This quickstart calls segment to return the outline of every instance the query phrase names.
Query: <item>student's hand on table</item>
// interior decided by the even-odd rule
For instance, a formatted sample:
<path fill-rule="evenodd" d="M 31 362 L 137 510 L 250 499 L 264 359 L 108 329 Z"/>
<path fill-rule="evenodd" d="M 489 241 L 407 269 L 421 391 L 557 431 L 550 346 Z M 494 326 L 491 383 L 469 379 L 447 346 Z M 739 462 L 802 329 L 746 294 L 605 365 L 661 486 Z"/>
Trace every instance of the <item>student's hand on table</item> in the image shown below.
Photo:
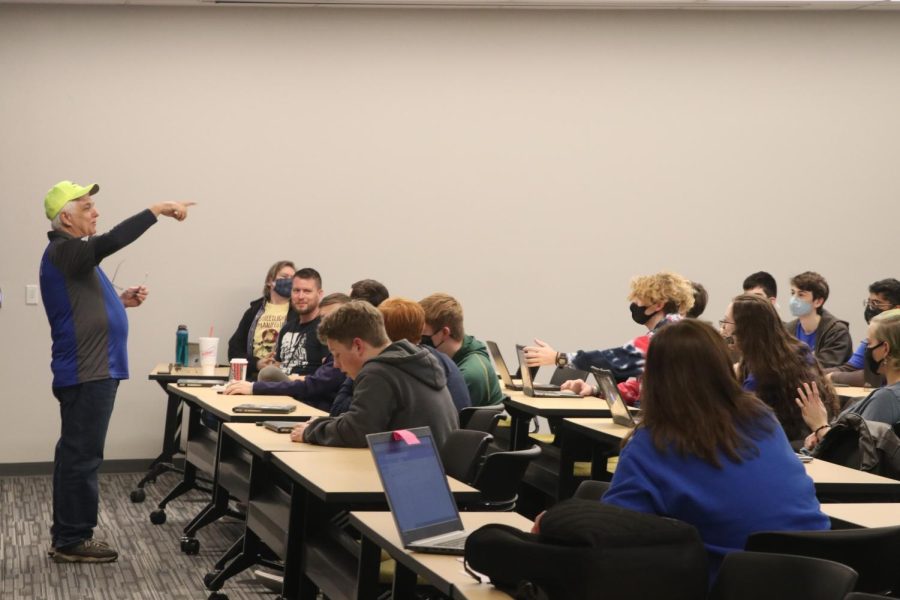
<path fill-rule="evenodd" d="M 536 346 L 525 346 L 524 351 L 527 366 L 532 367 L 547 365 L 552 365 L 556 364 L 556 360 L 557 352 L 545 342 L 536 338 L 535 341 Z"/>
<path fill-rule="evenodd" d="M 833 382 L 833 376 L 834 372 L 833 371 L 825 374 L 825 376 L 826 380 L 830 383 Z"/>
<path fill-rule="evenodd" d="M 290 439 L 294 442 L 303 442 L 303 433 L 309 423 L 303 422 L 296 424 L 290 434 Z"/>
<path fill-rule="evenodd" d="M 300 375 L 296 374 L 292 374 L 287 377 L 291 381 L 303 381 L 305 380 L 305 376 Z"/>
<path fill-rule="evenodd" d="M 177 202 L 167 201 L 152 206 L 151 211 L 157 216 L 161 215 L 173 218 L 179 221 L 183 221 L 187 218 L 188 208 L 195 205 L 195 202 Z"/>
<path fill-rule="evenodd" d="M 574 380 L 569 380 L 560 385 L 560 389 L 564 391 L 571 391 L 585 397 L 593 395 L 595 391 L 592 385 L 587 384 L 585 381 L 578 379 Z"/>
<path fill-rule="evenodd" d="M 253 385 L 251 382 L 243 381 L 234 381 L 227 385 L 223 393 L 229 395 L 252 395 L 253 391 Z"/>
<path fill-rule="evenodd" d="M 822 402 L 820 396 L 816 382 L 810 383 L 803 383 L 802 387 L 797 388 L 798 396 L 795 401 L 801 411 L 802 418 L 809 428 L 815 432 L 820 428 L 828 425 L 828 417 L 826 408 Z"/>
<path fill-rule="evenodd" d="M 266 356 L 257 360 L 257 370 L 259 371 L 268 366 L 276 364 L 275 357 L 274 359 L 275 354 L 273 351 Z"/>
<path fill-rule="evenodd" d="M 149 293 L 148 287 L 142 285 L 140 286 L 133 286 L 128 288 L 121 293 L 120 297 L 124 306 L 127 308 L 140 306 L 146 299 Z"/>

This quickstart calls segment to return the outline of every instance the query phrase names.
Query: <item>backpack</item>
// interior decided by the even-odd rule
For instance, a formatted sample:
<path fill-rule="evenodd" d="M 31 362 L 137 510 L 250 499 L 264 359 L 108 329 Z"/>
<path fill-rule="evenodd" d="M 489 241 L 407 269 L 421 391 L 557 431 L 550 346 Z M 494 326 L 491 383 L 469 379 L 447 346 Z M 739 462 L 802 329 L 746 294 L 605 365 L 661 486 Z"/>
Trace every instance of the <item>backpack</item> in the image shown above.
<path fill-rule="evenodd" d="M 895 479 L 900 479 L 900 438 L 898 434 L 900 423 L 893 425 L 874 421 L 867 421 L 855 413 L 846 413 L 839 416 L 820 444 L 815 449 L 812 454 L 816 458 L 851 468 Z"/>
<path fill-rule="evenodd" d="M 502 525 L 487 525 L 471 533 L 466 541 L 465 558 L 471 568 L 490 577 L 493 584 L 519 600 L 619 600 L 639 598 L 665 598 L 669 600 L 705 599 L 708 581 L 707 553 L 696 528 L 681 521 L 632 511 L 590 500 L 570 499 L 557 504 L 546 512 L 541 521 L 541 534 L 532 534 Z"/>

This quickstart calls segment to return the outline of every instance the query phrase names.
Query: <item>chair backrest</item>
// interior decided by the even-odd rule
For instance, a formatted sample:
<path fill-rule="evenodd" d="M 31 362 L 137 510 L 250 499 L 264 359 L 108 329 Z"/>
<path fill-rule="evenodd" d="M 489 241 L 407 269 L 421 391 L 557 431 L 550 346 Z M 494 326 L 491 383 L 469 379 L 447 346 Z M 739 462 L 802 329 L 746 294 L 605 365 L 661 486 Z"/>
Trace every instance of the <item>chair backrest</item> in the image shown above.
<path fill-rule="evenodd" d="M 463 429 L 451 431 L 440 450 L 440 455 L 446 474 L 465 483 L 472 482 L 489 444 L 493 437 L 485 432 Z"/>
<path fill-rule="evenodd" d="M 845 565 L 831 561 L 803 556 L 750 552 L 734 552 L 727 555 L 723 561 L 709 596 L 707 600 L 842 600 L 846 594 L 852 591 L 857 578 L 856 572 Z"/>
<path fill-rule="evenodd" d="M 573 496 L 574 498 L 599 501 L 603 495 L 609 488 L 610 482 L 593 480 L 585 480 L 580 483 Z"/>
<path fill-rule="evenodd" d="M 560 385 L 567 381 L 577 379 L 585 380 L 590 372 L 568 367 L 557 368 L 551 377 L 550 383 L 554 385 Z"/>
<path fill-rule="evenodd" d="M 465 408 L 460 411 L 460 424 L 462 428 L 485 432 L 493 434 L 502 415 L 503 409 L 502 405 L 495 407 L 469 407 Z"/>
<path fill-rule="evenodd" d="M 481 508 L 496 510 L 514 510 L 517 499 L 519 487 L 530 462 L 542 454 L 539 445 L 519 451 L 497 452 L 488 455 L 485 459 L 472 484 L 477 489 L 481 492 L 484 503 Z"/>
<path fill-rule="evenodd" d="M 755 533 L 748 538 L 745 549 L 750 551 L 789 554 L 820 558 L 841 563 L 854 569 L 860 575 L 856 587 L 857 591 L 877 593 L 900 589 L 900 526 L 891 527 L 821 531 L 784 531 Z"/>

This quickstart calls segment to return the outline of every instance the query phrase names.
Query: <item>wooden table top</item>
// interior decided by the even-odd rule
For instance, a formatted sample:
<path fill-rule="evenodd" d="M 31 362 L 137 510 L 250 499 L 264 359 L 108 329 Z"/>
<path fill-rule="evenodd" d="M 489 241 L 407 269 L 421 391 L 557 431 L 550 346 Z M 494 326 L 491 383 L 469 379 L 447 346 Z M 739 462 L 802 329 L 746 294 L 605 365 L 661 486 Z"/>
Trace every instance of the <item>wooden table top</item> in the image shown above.
<path fill-rule="evenodd" d="M 609 407 L 605 400 L 595 397 L 573 398 L 537 398 L 525 396 L 523 392 L 506 390 L 505 392 L 509 399 L 505 401 L 505 405 L 533 415 L 539 416 L 609 417 Z"/>
<path fill-rule="evenodd" d="M 391 514 L 387 512 L 351 512 L 351 521 L 362 533 L 406 566 L 423 577 L 445 594 L 452 594 L 453 598 L 469 600 L 508 600 L 510 596 L 496 589 L 489 583 L 479 583 L 465 572 L 459 556 L 432 554 L 409 551 L 404 549 Z M 529 531 L 532 525 L 530 520 L 514 512 L 462 512 L 460 515 L 466 530 L 472 531 L 486 524 L 497 523 L 519 528 L 524 531 Z"/>
<path fill-rule="evenodd" d="M 275 452 L 272 456 L 273 463 L 292 479 L 324 501 L 339 501 L 343 499 L 350 501 L 383 500 L 383 488 L 369 448 L 335 448 L 329 447 L 322 451 L 316 452 Z M 451 491 L 458 500 L 477 500 L 480 496 L 478 490 L 448 476 Z"/>
<path fill-rule="evenodd" d="M 839 397 L 850 399 L 862 398 L 867 396 L 878 388 L 872 388 L 848 386 L 834 386 L 835 391 Z"/>
<path fill-rule="evenodd" d="M 246 422 L 242 423 L 224 423 L 223 428 L 223 433 L 235 439 L 243 446 L 258 456 L 262 456 L 276 452 L 319 452 L 336 450 L 328 447 L 291 441 L 289 433 L 280 433 L 270 430 L 263 426 L 252 423 Z M 281 421 L 280 416 L 272 417 L 263 420 Z"/>
<path fill-rule="evenodd" d="M 253 395 L 227 395 L 216 392 L 209 387 L 187 386 L 180 386 L 171 382 L 166 389 L 178 396 L 195 403 L 224 421 L 240 420 L 245 421 L 274 420 L 301 420 L 305 418 L 313 418 L 328 415 L 324 411 L 300 402 L 289 396 Z M 293 412 L 284 414 L 276 413 L 248 413 L 234 412 L 233 408 L 242 404 L 255 404 L 259 405 L 270 404 L 282 405 L 287 404 L 297 406 Z"/>
<path fill-rule="evenodd" d="M 834 504 L 821 504 L 821 510 L 830 517 L 834 518 L 847 523 L 866 528 L 896 526 L 900 525 L 900 503 L 834 503 Z"/>
<path fill-rule="evenodd" d="M 822 460 L 816 459 L 804 464 L 807 473 L 813 480 L 817 486 L 833 484 L 897 487 L 900 491 L 900 481 L 895 480 L 839 465 Z"/>
<path fill-rule="evenodd" d="M 227 380 L 230 375 L 230 368 L 226 366 L 218 366 L 209 368 L 189 366 L 183 367 L 170 363 L 159 363 L 149 372 L 149 379 L 154 380 L 160 380 L 162 379 L 174 381 L 184 378 L 195 379 L 218 379 Z"/>
<path fill-rule="evenodd" d="M 600 441 L 618 443 L 631 431 L 631 428 L 614 423 L 611 418 L 567 418 L 562 421 L 569 428 L 587 437 Z"/>

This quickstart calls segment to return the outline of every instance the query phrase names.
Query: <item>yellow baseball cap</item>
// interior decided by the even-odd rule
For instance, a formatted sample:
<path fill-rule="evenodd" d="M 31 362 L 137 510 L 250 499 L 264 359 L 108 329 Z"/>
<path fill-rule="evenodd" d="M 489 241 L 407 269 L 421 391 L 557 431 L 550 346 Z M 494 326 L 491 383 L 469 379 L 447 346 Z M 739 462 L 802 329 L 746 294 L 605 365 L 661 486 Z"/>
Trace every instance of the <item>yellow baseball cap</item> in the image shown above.
<path fill-rule="evenodd" d="M 84 187 L 69 181 L 60 181 L 49 190 L 45 197 L 44 202 L 45 211 L 47 218 L 51 220 L 56 217 L 65 204 L 71 201 L 82 197 L 86 195 L 95 195 L 99 190 L 99 186 L 94 184 Z"/>

